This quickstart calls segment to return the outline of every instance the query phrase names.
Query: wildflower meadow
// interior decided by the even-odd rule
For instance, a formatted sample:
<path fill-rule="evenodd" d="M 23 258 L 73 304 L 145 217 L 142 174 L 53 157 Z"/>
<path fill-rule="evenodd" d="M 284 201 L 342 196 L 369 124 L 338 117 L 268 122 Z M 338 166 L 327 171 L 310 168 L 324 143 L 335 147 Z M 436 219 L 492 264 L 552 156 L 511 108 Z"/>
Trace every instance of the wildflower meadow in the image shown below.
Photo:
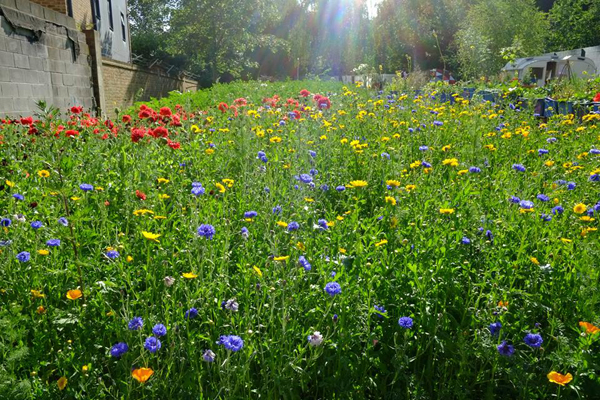
<path fill-rule="evenodd" d="M 36 116 L 1 121 L 0 139 L 0 398 L 5 399 L 529 399 L 600 399 L 600 314 L 598 224 L 600 209 L 600 113 L 539 118 L 526 106 L 504 98 L 496 103 L 462 99 L 441 103 L 435 90 L 421 94 L 374 90 L 335 82 L 237 82 L 139 104 L 111 119 L 96 119 L 78 106 L 68 110 L 44 109 Z"/>

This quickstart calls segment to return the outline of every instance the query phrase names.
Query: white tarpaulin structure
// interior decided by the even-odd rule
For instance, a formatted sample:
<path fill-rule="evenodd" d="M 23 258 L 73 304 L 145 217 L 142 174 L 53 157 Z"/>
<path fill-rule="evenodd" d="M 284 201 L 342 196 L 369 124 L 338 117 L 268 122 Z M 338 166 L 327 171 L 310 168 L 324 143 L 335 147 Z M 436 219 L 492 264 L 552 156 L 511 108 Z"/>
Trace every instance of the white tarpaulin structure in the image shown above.
<path fill-rule="evenodd" d="M 503 69 L 505 73 L 516 76 L 525 83 L 537 84 L 537 86 L 544 86 L 549 80 L 564 77 L 583 77 L 587 74 L 588 76 L 596 74 L 596 65 L 592 60 L 586 57 L 580 57 L 572 55 L 568 55 L 561 57 L 555 54 L 545 55 L 518 59 L 513 63 L 507 63 Z"/>

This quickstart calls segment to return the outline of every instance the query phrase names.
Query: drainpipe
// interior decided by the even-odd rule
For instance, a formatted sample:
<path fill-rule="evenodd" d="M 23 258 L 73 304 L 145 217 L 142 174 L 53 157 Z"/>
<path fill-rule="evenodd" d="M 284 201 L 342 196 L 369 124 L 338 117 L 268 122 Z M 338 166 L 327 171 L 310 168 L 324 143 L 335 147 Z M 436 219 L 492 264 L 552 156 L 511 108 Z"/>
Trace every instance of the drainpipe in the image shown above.
<path fill-rule="evenodd" d="M 72 0 L 68 0 L 66 1 L 67 5 L 67 15 L 72 18 L 73 16 L 73 9 Z"/>

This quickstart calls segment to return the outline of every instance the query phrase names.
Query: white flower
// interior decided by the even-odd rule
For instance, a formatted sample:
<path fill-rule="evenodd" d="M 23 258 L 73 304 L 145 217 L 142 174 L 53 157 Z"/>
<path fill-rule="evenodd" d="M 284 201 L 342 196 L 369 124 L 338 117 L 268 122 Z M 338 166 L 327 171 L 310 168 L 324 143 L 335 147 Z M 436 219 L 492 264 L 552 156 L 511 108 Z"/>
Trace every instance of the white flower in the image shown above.
<path fill-rule="evenodd" d="M 321 345 L 323 341 L 323 337 L 319 331 L 315 331 L 313 334 L 308 336 L 308 342 L 313 346 L 317 346 Z"/>
<path fill-rule="evenodd" d="M 168 287 L 172 286 L 174 284 L 175 280 L 176 279 L 170 276 L 166 276 L 163 280 L 165 285 Z"/>

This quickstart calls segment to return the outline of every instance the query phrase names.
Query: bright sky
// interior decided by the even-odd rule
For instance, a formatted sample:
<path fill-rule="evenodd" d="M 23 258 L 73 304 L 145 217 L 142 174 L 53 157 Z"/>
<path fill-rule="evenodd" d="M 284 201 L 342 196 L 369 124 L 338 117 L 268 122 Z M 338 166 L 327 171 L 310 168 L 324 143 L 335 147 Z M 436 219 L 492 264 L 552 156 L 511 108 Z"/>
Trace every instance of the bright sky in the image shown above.
<path fill-rule="evenodd" d="M 383 0 L 367 0 L 367 3 L 369 15 L 370 17 L 374 17 L 376 14 L 377 8 L 376 6 Z"/>

